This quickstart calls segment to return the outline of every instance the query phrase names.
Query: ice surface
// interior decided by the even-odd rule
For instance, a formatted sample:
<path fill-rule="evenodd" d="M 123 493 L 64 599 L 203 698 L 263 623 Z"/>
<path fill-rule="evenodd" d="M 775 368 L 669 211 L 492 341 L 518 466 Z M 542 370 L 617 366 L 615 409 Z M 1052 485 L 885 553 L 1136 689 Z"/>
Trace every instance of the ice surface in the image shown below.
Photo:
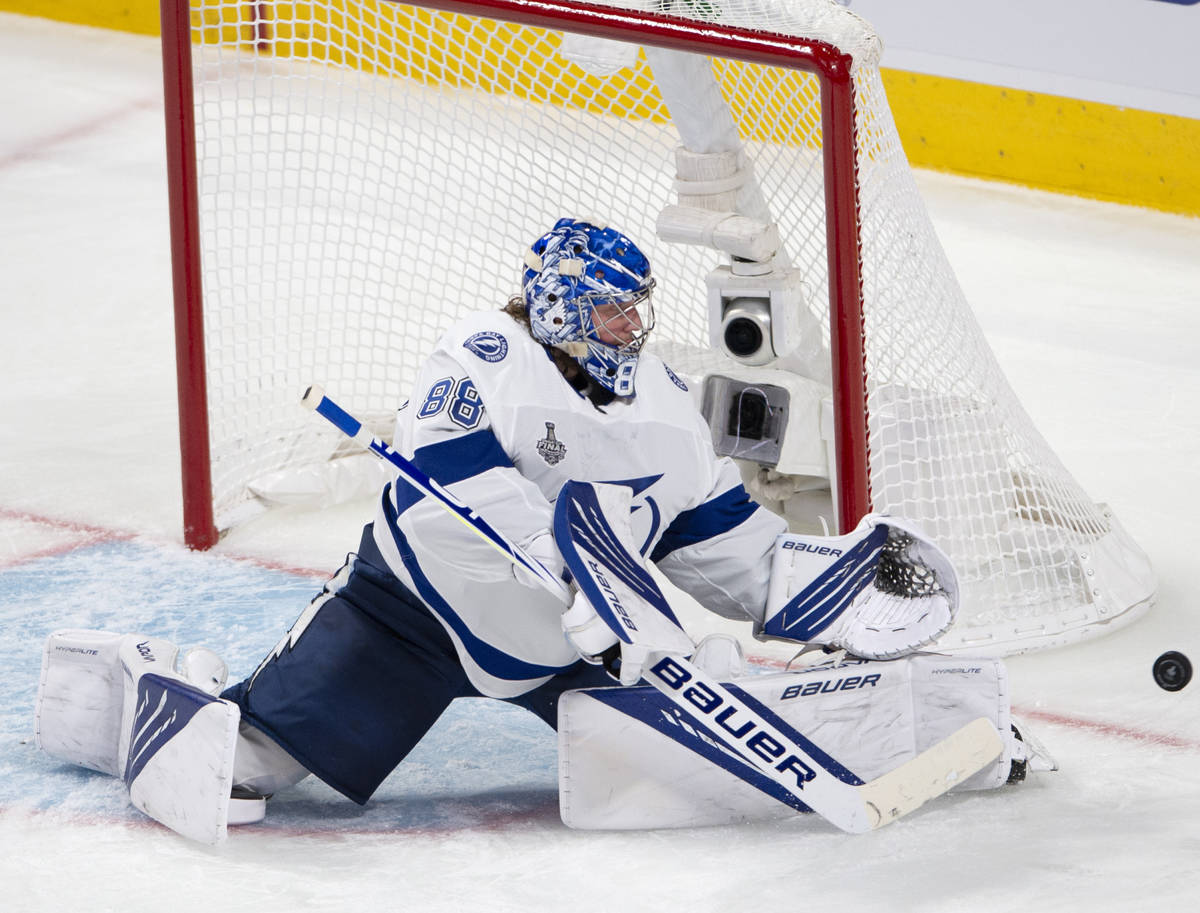
<path fill-rule="evenodd" d="M 32 743 L 32 710 L 42 642 L 52 629 L 71 626 L 144 631 L 221 651 L 237 675 L 247 674 L 353 546 L 371 505 L 355 504 L 316 516 L 289 510 L 236 529 L 211 555 L 182 549 L 158 50 L 155 40 L 0 14 L 0 341 L 4 383 L 0 389 L 0 655 L 7 685 L 0 693 L 0 889 L 4 909 L 19 911 L 413 910 L 740 911 L 766 906 L 879 911 L 1123 911 L 1190 906 L 1200 895 L 1200 682 L 1172 695 L 1152 684 L 1150 664 L 1162 651 L 1178 648 L 1200 662 L 1200 616 L 1187 589 L 1200 535 L 1194 502 L 1200 475 L 1200 221 L 930 174 L 918 176 L 943 242 L 997 354 L 1033 418 L 1087 491 L 1110 504 L 1154 561 L 1160 580 L 1159 606 L 1135 627 L 1075 647 L 1010 660 L 1014 704 L 1062 763 L 1062 771 L 1001 792 L 946 797 L 880 833 L 849 838 L 810 816 L 763 825 L 639 833 L 572 833 L 558 822 L 554 734 L 532 716 L 493 701 L 460 701 L 364 809 L 311 782 L 273 800 L 265 823 L 236 832 L 217 850 L 191 845 L 130 810 L 119 782 L 55 763 Z M 697 633 L 719 625 L 696 617 Z"/>

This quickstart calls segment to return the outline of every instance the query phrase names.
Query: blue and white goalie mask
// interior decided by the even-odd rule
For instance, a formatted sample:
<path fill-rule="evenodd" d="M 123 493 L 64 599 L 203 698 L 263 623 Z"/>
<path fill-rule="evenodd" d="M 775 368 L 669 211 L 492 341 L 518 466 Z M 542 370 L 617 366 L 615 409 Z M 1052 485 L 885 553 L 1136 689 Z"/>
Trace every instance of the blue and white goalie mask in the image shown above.
<path fill-rule="evenodd" d="M 650 297 L 654 284 L 647 258 L 629 238 L 615 230 L 586 221 L 563 218 L 526 251 L 522 288 L 533 336 L 542 343 L 559 348 L 575 359 L 594 381 L 619 397 L 633 397 L 637 359 L 655 322 Z"/>

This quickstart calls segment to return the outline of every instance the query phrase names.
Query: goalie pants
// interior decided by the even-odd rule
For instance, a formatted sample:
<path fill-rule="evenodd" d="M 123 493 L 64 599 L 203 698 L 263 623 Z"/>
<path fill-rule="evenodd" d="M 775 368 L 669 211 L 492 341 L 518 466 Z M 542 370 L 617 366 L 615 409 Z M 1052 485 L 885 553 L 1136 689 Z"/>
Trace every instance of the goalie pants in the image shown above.
<path fill-rule="evenodd" d="M 424 736 L 454 698 L 484 696 L 469 682 L 448 634 L 426 606 L 388 571 L 375 546 L 370 523 L 364 530 L 357 555 L 348 557 L 349 575 L 337 592 L 319 595 L 318 604 L 250 678 L 230 688 L 221 696 L 239 704 L 243 720 L 262 731 L 317 777 L 353 801 L 364 804 L 383 781 Z M 600 667 L 580 661 L 545 684 L 507 702 L 526 708 L 556 728 L 559 697 L 568 690 L 614 684 Z"/>

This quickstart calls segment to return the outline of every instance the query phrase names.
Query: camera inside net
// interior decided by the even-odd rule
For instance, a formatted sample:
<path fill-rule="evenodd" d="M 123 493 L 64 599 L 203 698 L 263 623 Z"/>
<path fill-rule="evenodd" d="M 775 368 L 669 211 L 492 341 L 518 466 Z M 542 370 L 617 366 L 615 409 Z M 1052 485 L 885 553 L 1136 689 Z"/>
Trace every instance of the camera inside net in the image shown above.
<path fill-rule="evenodd" d="M 722 346 L 728 354 L 744 364 L 755 365 L 766 364 L 776 356 L 771 337 L 772 313 L 769 299 L 761 298 L 737 297 L 723 303 L 721 329 Z"/>
<path fill-rule="evenodd" d="M 750 460 L 768 466 L 776 464 L 780 457 L 789 411 L 789 392 L 783 387 L 765 383 L 756 383 L 715 373 L 705 378 L 702 411 L 709 424 L 717 454 Z"/>

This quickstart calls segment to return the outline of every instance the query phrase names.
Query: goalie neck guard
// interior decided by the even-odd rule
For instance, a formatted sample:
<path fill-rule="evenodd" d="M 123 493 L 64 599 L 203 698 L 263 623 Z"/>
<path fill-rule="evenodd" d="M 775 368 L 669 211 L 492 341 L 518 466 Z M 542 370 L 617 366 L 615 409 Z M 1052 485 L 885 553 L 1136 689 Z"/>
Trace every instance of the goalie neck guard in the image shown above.
<path fill-rule="evenodd" d="M 627 236 L 595 222 L 563 217 L 526 252 L 522 292 L 534 338 L 545 344 L 561 349 L 577 361 L 593 381 L 619 397 L 633 397 L 637 359 L 655 322 L 650 297 L 654 285 L 648 259 Z"/>

